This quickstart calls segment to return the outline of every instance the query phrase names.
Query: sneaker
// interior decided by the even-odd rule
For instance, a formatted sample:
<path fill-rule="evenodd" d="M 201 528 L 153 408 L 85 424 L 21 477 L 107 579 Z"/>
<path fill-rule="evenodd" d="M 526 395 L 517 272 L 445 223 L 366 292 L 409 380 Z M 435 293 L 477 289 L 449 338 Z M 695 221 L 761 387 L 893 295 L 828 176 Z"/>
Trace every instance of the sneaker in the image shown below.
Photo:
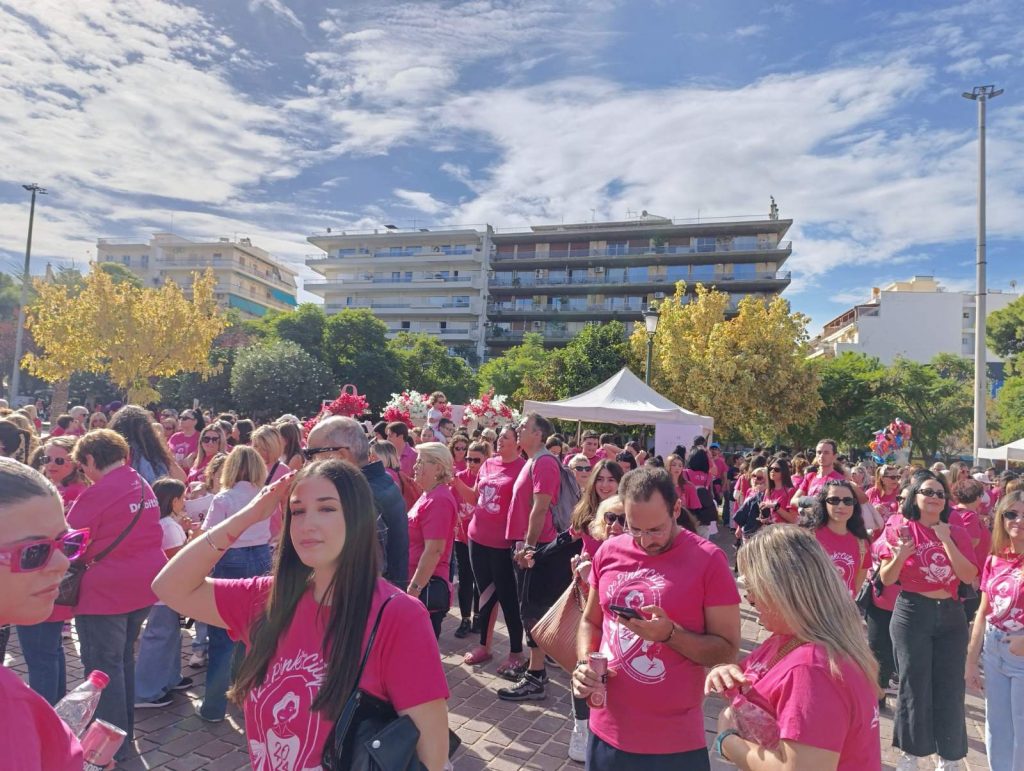
<path fill-rule="evenodd" d="M 134 709 L 139 709 L 158 708 L 167 706 L 171 704 L 173 700 L 169 694 L 165 694 L 165 695 L 149 701 L 138 702 L 134 704 Z"/>
<path fill-rule="evenodd" d="M 189 677 L 182 677 L 178 684 L 174 686 L 169 690 L 174 691 L 179 691 L 186 690 L 192 687 L 194 683 L 193 678 Z"/>
<path fill-rule="evenodd" d="M 208 659 L 206 654 L 200 651 L 198 651 L 191 654 L 188 663 L 189 667 L 196 668 L 206 667 Z"/>
<path fill-rule="evenodd" d="M 472 625 L 470 619 L 466 618 L 463 618 L 458 628 L 454 633 L 454 636 L 459 639 L 464 639 L 472 632 Z"/>
<path fill-rule="evenodd" d="M 898 683 L 891 680 L 890 681 L 884 690 L 885 694 L 890 695 L 898 695 Z"/>
<path fill-rule="evenodd" d="M 570 740 L 568 747 L 568 756 L 570 760 L 582 763 L 586 761 L 586 750 L 589 738 L 589 730 L 587 721 L 576 719 L 574 725 Z"/>
<path fill-rule="evenodd" d="M 72 628 L 70 622 L 64 622 L 62 629 L 62 639 L 67 640 L 72 639 Z"/>
<path fill-rule="evenodd" d="M 217 718 L 209 718 L 203 715 L 201 711 L 201 708 L 197 706 L 195 709 L 195 714 L 203 721 L 209 723 L 219 723 L 224 721 L 226 717 L 222 716 Z"/>
<path fill-rule="evenodd" d="M 471 631 L 474 634 L 480 634 L 482 630 L 481 621 L 480 616 L 474 616 L 472 620 Z"/>
<path fill-rule="evenodd" d="M 945 759 L 938 755 L 935 767 L 936 771 L 964 771 L 964 765 L 962 760 L 949 760 Z"/>
<path fill-rule="evenodd" d="M 895 771 L 919 771 L 920 767 L 919 763 L 920 758 L 916 756 L 910 755 L 904 752 L 900 751 L 898 753 L 898 760 Z"/>
<path fill-rule="evenodd" d="M 546 698 L 547 675 L 539 678 L 527 672 L 517 684 L 510 688 L 502 688 L 497 691 L 498 697 L 503 700 L 510 701 L 542 700 Z"/>

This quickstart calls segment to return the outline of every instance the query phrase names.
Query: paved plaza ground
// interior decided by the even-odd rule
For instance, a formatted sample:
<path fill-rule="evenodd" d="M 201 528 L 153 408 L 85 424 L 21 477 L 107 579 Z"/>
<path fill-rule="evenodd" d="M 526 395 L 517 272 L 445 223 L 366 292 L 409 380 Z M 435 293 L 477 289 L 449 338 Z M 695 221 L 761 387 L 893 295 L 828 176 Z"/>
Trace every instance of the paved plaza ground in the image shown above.
<path fill-rule="evenodd" d="M 504 636 L 498 638 L 493 661 L 472 669 L 461 664 L 463 654 L 473 646 L 473 639 L 457 640 L 451 635 L 457 626 L 457 615 L 451 615 L 445 623 L 440 642 L 451 695 L 449 703 L 450 724 L 464 742 L 454 759 L 455 770 L 537 771 L 580 770 L 583 766 L 568 760 L 566 754 L 571 726 L 571 704 L 566 673 L 550 668 L 551 681 L 546 701 L 514 704 L 500 701 L 494 692 L 508 683 L 493 672 L 508 650 Z M 195 678 L 195 688 L 174 694 L 174 703 L 166 708 L 136 711 L 136 757 L 118 766 L 129 771 L 148 769 L 227 771 L 250 768 L 241 714 L 232 707 L 227 720 L 219 724 L 207 724 L 194 715 L 194 707 L 201 701 L 205 670 L 184 668 L 182 672 Z M 977 696 L 968 696 L 967 717 L 970 746 L 967 762 L 970 771 L 988 771 L 984 750 L 984 714 L 982 701 Z M 766 636 L 749 605 L 742 606 L 742 651 L 749 652 Z M 894 755 L 891 749 L 893 696 L 889 698 L 889 709 L 883 712 L 881 728 L 886 770 L 894 767 Z M 66 641 L 70 686 L 76 685 L 84 677 L 76 651 L 77 640 Z M 715 735 L 716 718 L 723 705 L 718 698 L 710 698 L 705 703 L 705 724 L 709 747 Z M 24 677 L 26 672 L 16 634 L 12 634 L 6 663 Z M 186 634 L 183 647 L 183 662 L 187 660 L 191 638 Z M 713 759 L 711 767 L 717 771 L 734 767 Z"/>

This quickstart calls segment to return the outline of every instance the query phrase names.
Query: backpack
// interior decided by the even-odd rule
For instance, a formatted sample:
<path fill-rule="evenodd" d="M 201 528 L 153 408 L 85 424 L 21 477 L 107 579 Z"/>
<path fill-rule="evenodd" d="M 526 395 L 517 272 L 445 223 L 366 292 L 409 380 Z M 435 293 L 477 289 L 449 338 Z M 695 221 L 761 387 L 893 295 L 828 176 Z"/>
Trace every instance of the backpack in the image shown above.
<path fill-rule="evenodd" d="M 696 491 L 701 504 L 701 509 L 693 513 L 701 525 L 708 525 L 717 520 L 718 515 L 717 510 L 713 496 L 707 488 L 702 486 L 696 486 Z"/>
<path fill-rule="evenodd" d="M 552 502 L 550 509 L 554 528 L 560 533 L 566 531 L 571 523 L 572 513 L 581 496 L 581 492 L 572 470 L 558 461 L 557 457 L 546 450 L 530 463 L 531 482 L 533 463 L 546 455 L 554 459 L 558 467 L 560 477 L 557 500 Z"/>

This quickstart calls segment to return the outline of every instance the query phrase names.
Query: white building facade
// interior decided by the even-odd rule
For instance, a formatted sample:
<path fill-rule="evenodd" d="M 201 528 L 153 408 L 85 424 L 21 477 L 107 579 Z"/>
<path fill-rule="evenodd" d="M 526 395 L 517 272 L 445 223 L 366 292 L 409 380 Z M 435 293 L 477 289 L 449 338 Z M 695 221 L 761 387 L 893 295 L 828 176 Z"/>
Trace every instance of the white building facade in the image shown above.
<path fill-rule="evenodd" d="M 269 310 L 290 311 L 296 307 L 296 272 L 275 259 L 266 251 L 256 246 L 247 237 L 234 240 L 224 238 L 210 242 L 195 242 L 170 233 L 156 233 L 148 243 L 122 242 L 111 239 L 99 239 L 97 246 L 97 261 L 120 263 L 140 277 L 147 286 L 161 286 L 167 281 L 174 281 L 189 294 L 194 273 L 212 269 L 216 278 L 215 296 L 221 307 L 237 309 L 244 317 L 260 317 Z"/>
<path fill-rule="evenodd" d="M 888 366 L 898 357 L 926 364 L 940 352 L 974 358 L 976 305 L 973 292 L 947 292 L 932 276 L 915 276 L 908 281 L 894 282 L 884 287 L 873 289 L 872 296 L 866 303 L 852 307 L 826 324 L 819 336 L 812 340 L 812 358 L 837 356 L 847 351 L 862 353 L 876 358 Z M 989 290 L 986 309 L 989 314 L 1005 307 L 1018 298 L 1017 294 Z M 1002 363 L 1002 359 L 987 349 L 988 364 Z"/>

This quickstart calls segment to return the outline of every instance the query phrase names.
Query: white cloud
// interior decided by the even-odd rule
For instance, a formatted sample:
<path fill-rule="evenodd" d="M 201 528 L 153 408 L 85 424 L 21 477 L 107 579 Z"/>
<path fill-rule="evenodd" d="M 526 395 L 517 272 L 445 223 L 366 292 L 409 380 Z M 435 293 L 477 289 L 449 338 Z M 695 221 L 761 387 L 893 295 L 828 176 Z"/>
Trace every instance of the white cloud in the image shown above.
<path fill-rule="evenodd" d="M 281 0 L 249 0 L 248 5 L 248 9 L 252 12 L 259 10 L 265 10 L 276 16 L 280 17 L 301 31 L 305 32 L 305 26 L 292 10 Z"/>
<path fill-rule="evenodd" d="M 766 25 L 754 24 L 740 27 L 734 30 L 733 35 L 735 37 L 741 39 L 759 36 L 767 32 L 768 28 Z"/>
<path fill-rule="evenodd" d="M 399 205 L 402 205 L 419 210 L 428 214 L 435 215 L 448 209 L 447 205 L 426 192 L 401 189 L 395 189 L 393 192 L 395 196 L 405 203 Z"/>

